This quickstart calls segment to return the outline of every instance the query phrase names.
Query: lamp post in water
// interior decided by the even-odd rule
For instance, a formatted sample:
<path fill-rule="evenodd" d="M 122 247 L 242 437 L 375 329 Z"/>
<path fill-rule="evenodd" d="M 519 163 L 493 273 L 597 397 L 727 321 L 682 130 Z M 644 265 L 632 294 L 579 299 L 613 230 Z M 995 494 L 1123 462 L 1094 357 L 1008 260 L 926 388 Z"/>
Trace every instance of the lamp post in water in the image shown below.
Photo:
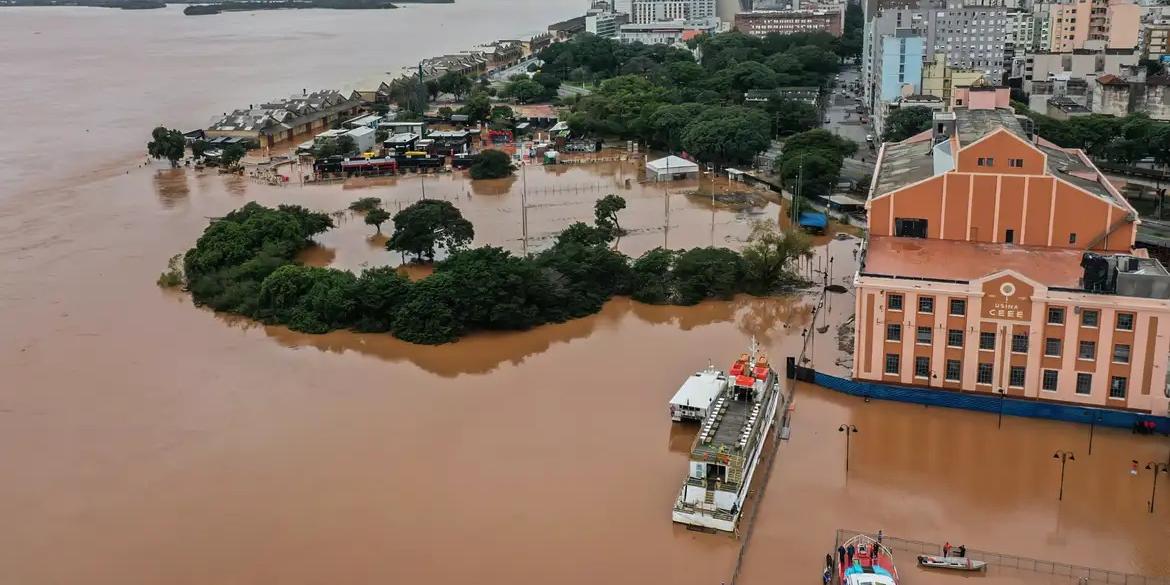
<path fill-rule="evenodd" d="M 1063 501 L 1063 488 L 1065 476 L 1065 469 L 1067 461 L 1075 461 L 1074 453 L 1070 451 L 1059 450 L 1054 453 L 1053 458 L 1061 461 L 1061 468 L 1060 485 L 1058 497 L 1058 501 Z"/>
<path fill-rule="evenodd" d="M 1149 514 L 1154 512 L 1157 483 L 1159 473 L 1170 473 L 1168 464 L 1161 462 L 1150 462 L 1146 464 L 1145 469 L 1152 471 L 1153 477 L 1151 496 L 1149 501 L 1148 510 Z M 1139 461 L 1133 460 L 1134 469 L 1136 469 Z"/>
<path fill-rule="evenodd" d="M 999 404 L 997 425 L 997 429 L 1002 429 L 1003 412 L 1005 397 L 1005 391 L 1003 388 L 999 388 L 995 391 L 999 394 Z"/>
<path fill-rule="evenodd" d="M 849 467 L 850 443 L 851 435 L 857 433 L 858 429 L 855 425 L 847 424 L 841 424 L 838 431 L 845 433 L 846 439 L 845 469 L 848 475 Z"/>
<path fill-rule="evenodd" d="M 1099 413 L 1091 412 L 1086 413 L 1090 420 L 1090 428 L 1088 446 L 1088 456 L 1092 454 L 1095 425 L 1098 422 L 1102 421 L 1102 417 Z"/>

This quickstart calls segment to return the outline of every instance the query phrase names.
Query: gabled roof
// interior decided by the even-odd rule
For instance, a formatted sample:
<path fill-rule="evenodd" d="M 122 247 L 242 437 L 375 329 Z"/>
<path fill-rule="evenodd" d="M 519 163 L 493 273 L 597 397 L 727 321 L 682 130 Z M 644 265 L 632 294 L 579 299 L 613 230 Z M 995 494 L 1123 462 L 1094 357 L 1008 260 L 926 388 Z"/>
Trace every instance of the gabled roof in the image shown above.
<path fill-rule="evenodd" d="M 1097 78 L 1096 82 L 1101 85 L 1118 85 L 1127 86 L 1128 84 L 1126 81 L 1115 75 L 1111 74 L 1106 74 Z"/>

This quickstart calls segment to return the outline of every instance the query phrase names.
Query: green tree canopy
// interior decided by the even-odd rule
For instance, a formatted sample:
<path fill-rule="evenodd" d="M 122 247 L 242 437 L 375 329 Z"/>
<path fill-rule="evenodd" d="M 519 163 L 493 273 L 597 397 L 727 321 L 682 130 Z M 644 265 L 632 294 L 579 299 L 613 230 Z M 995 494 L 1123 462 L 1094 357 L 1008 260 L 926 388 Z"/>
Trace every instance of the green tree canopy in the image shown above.
<path fill-rule="evenodd" d="M 681 140 L 683 148 L 701 160 L 724 166 L 730 164 L 749 164 L 755 155 L 767 148 L 770 142 L 769 132 L 770 126 L 767 121 L 758 111 L 751 113 L 728 109 L 724 115 L 714 119 L 705 119 L 701 116 L 698 120 L 685 128 Z"/>
<path fill-rule="evenodd" d="M 367 212 L 377 208 L 381 207 L 382 203 L 381 199 L 377 197 L 363 197 L 352 202 L 348 207 L 349 210 L 357 212 Z"/>
<path fill-rule="evenodd" d="M 389 212 L 381 208 L 376 208 L 367 212 L 364 220 L 366 224 L 375 226 L 378 232 L 380 232 L 381 226 L 386 221 L 391 219 Z"/>
<path fill-rule="evenodd" d="M 626 208 L 626 203 L 625 199 L 618 195 L 610 194 L 595 202 L 594 210 L 595 212 L 595 225 L 599 228 L 604 229 L 616 234 L 621 234 L 623 231 L 618 220 L 618 212 Z"/>
<path fill-rule="evenodd" d="M 403 209 L 394 215 L 393 220 L 395 229 L 386 245 L 387 249 L 413 255 L 419 259 L 425 257 L 430 261 L 434 260 L 437 248 L 442 248 L 449 252 L 457 250 L 469 244 L 475 236 L 472 224 L 464 218 L 458 209 L 450 201 L 423 199 Z"/>
<path fill-rule="evenodd" d="M 220 157 L 220 162 L 224 168 L 231 168 L 236 166 L 246 154 L 246 149 L 242 146 L 238 144 L 233 144 L 223 148 Z"/>
<path fill-rule="evenodd" d="M 757 294 L 766 294 L 773 291 L 783 280 L 795 278 L 791 269 L 796 260 L 812 253 L 811 241 L 805 234 L 795 230 L 781 233 L 774 222 L 768 221 L 755 224 L 748 244 L 741 252 L 744 261 L 745 275 L 750 291 Z"/>
<path fill-rule="evenodd" d="M 545 87 L 533 80 L 526 77 L 523 79 L 509 82 L 504 91 L 504 96 L 511 98 L 522 104 L 531 103 L 545 99 L 546 92 Z"/>
<path fill-rule="evenodd" d="M 896 109 L 886 117 L 886 128 L 882 138 L 883 142 L 899 142 L 924 131 L 930 129 L 933 118 L 933 113 L 931 109 L 920 106 Z"/>
<path fill-rule="evenodd" d="M 178 167 L 178 161 L 182 159 L 185 153 L 185 138 L 180 131 L 159 126 L 152 131 L 151 139 L 147 145 L 149 155 L 156 159 L 167 159 L 173 167 Z"/>
<path fill-rule="evenodd" d="M 473 86 L 472 80 L 468 77 L 453 71 L 449 71 L 439 78 L 437 82 L 439 91 L 452 94 L 459 98 L 461 98 L 469 92 Z"/>
<path fill-rule="evenodd" d="M 501 178 L 510 176 L 514 173 L 510 156 L 505 152 L 493 149 L 483 151 L 477 155 L 469 170 L 471 178 L 475 180 Z"/>

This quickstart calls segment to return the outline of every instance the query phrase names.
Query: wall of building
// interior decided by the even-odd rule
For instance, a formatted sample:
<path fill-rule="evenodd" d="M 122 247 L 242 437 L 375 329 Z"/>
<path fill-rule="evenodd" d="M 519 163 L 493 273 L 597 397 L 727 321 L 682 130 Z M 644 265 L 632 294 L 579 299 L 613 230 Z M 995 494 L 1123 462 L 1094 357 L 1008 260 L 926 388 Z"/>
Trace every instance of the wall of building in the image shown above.
<path fill-rule="evenodd" d="M 923 63 L 925 55 L 925 38 L 918 36 L 888 36 L 882 39 L 882 50 L 880 58 L 880 101 L 891 102 L 903 95 L 902 85 L 912 85 L 911 94 L 921 93 Z"/>
<path fill-rule="evenodd" d="M 1044 155 L 1008 132 L 1002 131 L 990 135 L 960 151 L 954 171 L 927 179 L 871 200 L 869 214 L 870 235 L 894 235 L 895 218 L 918 218 L 927 220 L 928 238 L 995 243 L 1005 242 L 1007 230 L 1012 230 L 1015 244 L 1082 249 L 1105 233 L 1129 211 L 1083 191 L 1066 181 L 1044 174 Z M 1128 253 L 1136 237 L 1136 225 L 1130 223 L 1117 229 L 1092 249 Z M 994 158 L 994 166 L 979 166 L 979 158 Z M 1022 168 L 1008 167 L 1012 158 L 1024 160 Z"/>
<path fill-rule="evenodd" d="M 1111 0 L 1107 12 L 1108 17 L 1107 28 L 1107 47 L 1111 49 L 1132 49 L 1138 47 L 1141 29 L 1140 24 L 1142 9 L 1137 4 L 1124 0 Z"/>
<path fill-rule="evenodd" d="M 857 277 L 857 341 L 853 377 L 881 382 L 990 393 L 1002 390 L 1009 396 L 1146 411 L 1161 415 L 1167 414 L 1166 364 L 1170 343 L 1170 303 L 1160 300 L 1053 291 L 1008 271 L 969 283 L 943 283 L 864 276 Z M 1116 376 L 1126 379 L 1125 398 L 1110 397 L 1111 379 Z M 1113 359 L 1116 344 L 1129 345 L 1129 362 Z M 1079 358 L 1081 341 L 1095 342 L 1092 358 Z M 1077 390 L 1077 373 L 1090 375 L 1089 393 Z M 1096 326 L 1081 325 L 1081 315 L 1095 310 L 1099 320 Z M 1056 372 L 1056 389 L 1044 389 L 1044 370 Z M 929 373 L 925 376 L 915 374 L 915 357 L 927 360 Z M 1118 327 L 1118 314 L 1133 315 L 1133 326 L 1128 330 Z M 1024 368 L 1023 385 L 1011 382 L 1011 367 Z M 994 333 L 992 349 L 981 349 L 980 333 Z M 919 312 L 919 299 L 926 297 L 933 299 L 933 312 Z M 886 356 L 897 355 L 898 367 L 894 373 L 886 373 Z M 979 379 L 980 364 L 989 364 L 992 370 L 990 381 Z M 1026 351 L 1014 351 L 1012 336 L 1021 336 L 1026 342 Z M 959 377 L 947 376 L 948 360 L 958 361 Z M 1050 323 L 1049 308 L 1060 309 L 1063 323 Z M 929 328 L 929 343 L 918 343 L 918 327 Z M 951 314 L 951 299 L 964 301 L 962 314 Z M 889 325 L 900 326 L 900 340 L 888 340 Z M 900 294 L 903 307 L 899 310 L 889 306 L 889 299 Z"/>

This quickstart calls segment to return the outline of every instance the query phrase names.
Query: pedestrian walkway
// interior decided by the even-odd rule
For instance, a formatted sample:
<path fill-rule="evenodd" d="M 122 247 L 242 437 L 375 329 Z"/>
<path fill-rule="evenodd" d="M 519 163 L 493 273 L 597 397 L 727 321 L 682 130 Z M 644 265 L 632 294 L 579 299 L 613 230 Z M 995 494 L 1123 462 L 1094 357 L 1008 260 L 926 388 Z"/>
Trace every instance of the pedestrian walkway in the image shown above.
<path fill-rule="evenodd" d="M 1147 576 L 1030 558 L 995 552 L 966 548 L 966 557 L 988 563 L 988 573 L 993 574 L 999 569 L 1004 569 L 1065 578 L 1071 583 L 1079 585 L 1170 585 L 1170 577 Z M 900 573 L 907 571 L 916 563 L 916 556 L 922 554 L 941 555 L 943 544 L 882 535 L 881 543 L 893 551 L 899 562 Z M 876 539 L 876 534 L 846 529 L 837 529 L 834 549 L 853 536 L 863 534 Z"/>

